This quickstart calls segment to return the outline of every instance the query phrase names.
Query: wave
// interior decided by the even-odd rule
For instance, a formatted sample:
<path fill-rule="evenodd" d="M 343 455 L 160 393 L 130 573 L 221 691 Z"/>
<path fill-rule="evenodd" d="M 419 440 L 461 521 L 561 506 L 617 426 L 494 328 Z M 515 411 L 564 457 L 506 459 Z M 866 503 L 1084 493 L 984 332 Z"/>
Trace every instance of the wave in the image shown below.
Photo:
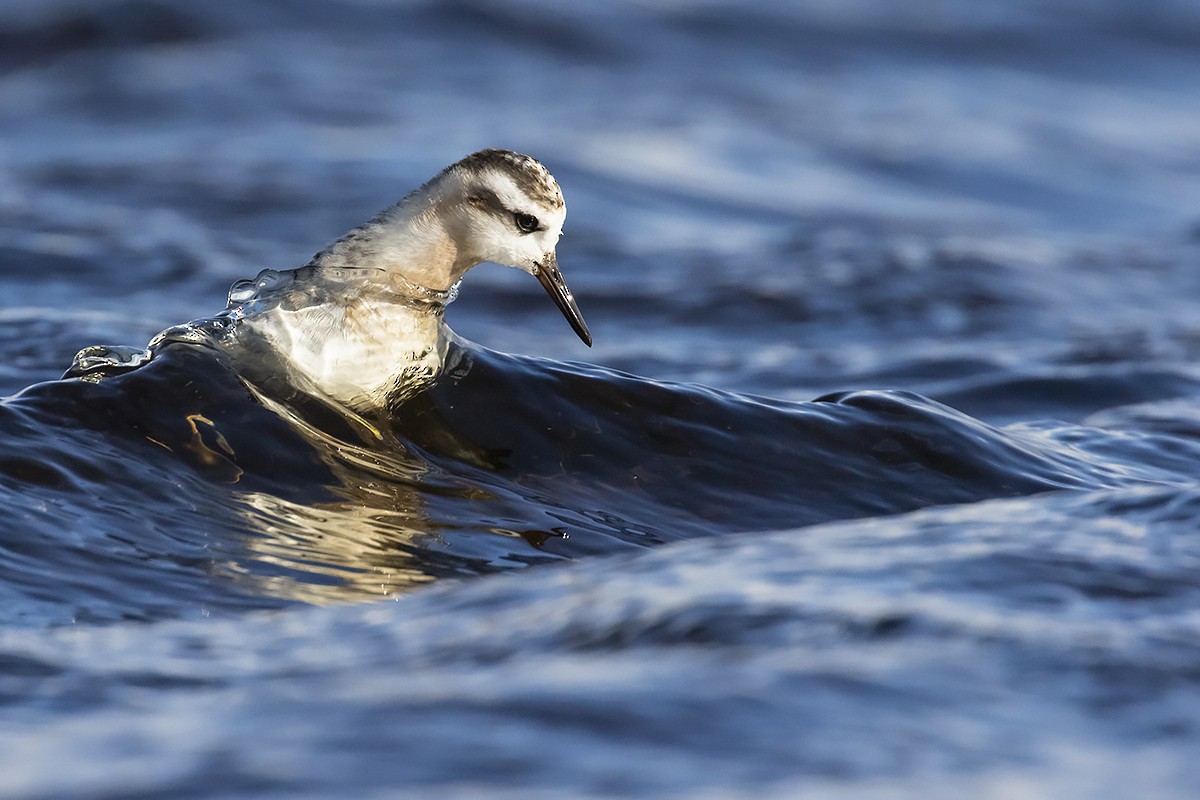
<path fill-rule="evenodd" d="M 786 402 L 643 378 L 599 367 L 501 354 L 460 340 L 451 345 L 446 373 L 426 391 L 368 417 L 299 391 L 280 380 L 245 377 L 217 348 L 171 341 L 139 368 L 101 379 L 94 376 L 36 384 L 0 405 L 0 501 L 12 510 L 0 561 L 9 619 L 34 623 L 174 616 L 293 602 L 327 602 L 393 594 L 438 578 L 476 574 L 723 533 L 800 528 L 821 522 L 904 513 L 919 508 L 1046 492 L 1176 480 L 1196 454 L 1180 453 L 1164 461 L 1153 438 L 1143 443 L 1144 463 L 1113 460 L 1114 435 L 1079 426 L 993 426 L 911 392 L 867 391 L 829 395 L 810 402 Z M 1136 436 L 1120 437 L 1129 453 Z"/>

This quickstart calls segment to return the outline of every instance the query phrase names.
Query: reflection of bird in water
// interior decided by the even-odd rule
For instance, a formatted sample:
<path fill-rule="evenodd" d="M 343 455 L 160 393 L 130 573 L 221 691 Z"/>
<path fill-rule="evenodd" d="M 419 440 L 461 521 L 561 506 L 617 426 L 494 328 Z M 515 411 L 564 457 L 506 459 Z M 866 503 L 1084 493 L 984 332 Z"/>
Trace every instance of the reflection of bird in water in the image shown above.
<path fill-rule="evenodd" d="M 234 284 L 224 322 L 235 321 L 218 340 L 241 365 L 257 362 L 282 365 L 289 382 L 357 409 L 369 409 L 419 390 L 442 369 L 449 333 L 441 314 L 466 271 L 484 260 L 517 267 L 537 277 L 583 341 L 590 344 L 590 333 L 557 265 L 555 250 L 566 212 L 558 183 L 539 162 L 528 156 L 501 150 L 483 150 L 455 163 L 397 203 L 320 251 L 305 267 L 287 272 L 266 271 L 253 280 Z"/>

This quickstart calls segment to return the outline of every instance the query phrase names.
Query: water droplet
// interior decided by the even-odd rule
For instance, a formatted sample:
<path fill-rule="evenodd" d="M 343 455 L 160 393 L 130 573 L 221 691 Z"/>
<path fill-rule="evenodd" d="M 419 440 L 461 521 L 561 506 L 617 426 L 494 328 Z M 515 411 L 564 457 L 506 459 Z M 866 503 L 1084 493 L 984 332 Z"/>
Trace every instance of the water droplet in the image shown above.
<path fill-rule="evenodd" d="M 68 370 L 64 373 L 63 378 L 80 378 L 85 380 L 96 381 L 113 374 L 134 370 L 148 362 L 152 358 L 148 349 L 125 346 L 113 346 L 97 345 L 84 348 L 78 352 Z"/>
<path fill-rule="evenodd" d="M 227 306 L 229 308 L 248 302 L 254 298 L 257 290 L 255 281 L 248 279 L 241 279 L 232 284 L 229 291 Z"/>

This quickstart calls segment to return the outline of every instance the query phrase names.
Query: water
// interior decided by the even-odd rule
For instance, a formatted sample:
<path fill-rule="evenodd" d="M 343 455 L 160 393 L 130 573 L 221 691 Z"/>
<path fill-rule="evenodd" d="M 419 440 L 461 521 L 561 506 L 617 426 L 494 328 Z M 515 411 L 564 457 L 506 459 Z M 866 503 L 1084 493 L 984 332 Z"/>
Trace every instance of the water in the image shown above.
<path fill-rule="evenodd" d="M 1200 17 L 1191 3 L 714 3 L 196 4 L 9 2 L 0 15 L 0 442 L 0 795 L 18 797 L 908 797 L 1193 797 L 1200 783 L 1200 578 L 1200 216 Z M 219 311 L 234 280 L 303 263 L 317 249 L 462 155 L 488 145 L 524 150 L 543 160 L 562 184 L 570 212 L 558 257 L 595 336 L 587 351 L 529 276 L 487 265 L 471 271 L 446 319 L 463 338 L 443 381 L 389 415 L 363 419 L 272 385 L 257 400 L 224 359 L 201 343 L 174 342 L 144 367 L 99 381 L 56 380 L 83 346 L 140 346 L 164 327 Z"/>

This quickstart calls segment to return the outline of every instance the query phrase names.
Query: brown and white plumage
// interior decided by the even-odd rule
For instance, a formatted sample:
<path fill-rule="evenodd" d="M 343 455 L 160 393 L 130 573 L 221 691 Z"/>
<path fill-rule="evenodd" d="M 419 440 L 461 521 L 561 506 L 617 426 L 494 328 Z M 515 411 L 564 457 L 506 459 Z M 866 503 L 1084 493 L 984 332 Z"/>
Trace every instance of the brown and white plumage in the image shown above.
<path fill-rule="evenodd" d="M 522 269 L 537 277 L 582 340 L 590 346 L 590 333 L 558 268 L 555 250 L 566 214 L 560 187 L 544 166 L 529 156 L 502 150 L 483 150 L 456 162 L 398 202 L 318 252 L 305 267 L 286 273 L 271 272 L 232 291 L 229 314 L 238 322 L 230 347 L 244 354 L 268 349 L 308 387 L 354 407 L 380 405 L 397 392 L 407 393 L 440 371 L 448 334 L 441 313 L 463 275 L 473 266 L 488 261 Z"/>

